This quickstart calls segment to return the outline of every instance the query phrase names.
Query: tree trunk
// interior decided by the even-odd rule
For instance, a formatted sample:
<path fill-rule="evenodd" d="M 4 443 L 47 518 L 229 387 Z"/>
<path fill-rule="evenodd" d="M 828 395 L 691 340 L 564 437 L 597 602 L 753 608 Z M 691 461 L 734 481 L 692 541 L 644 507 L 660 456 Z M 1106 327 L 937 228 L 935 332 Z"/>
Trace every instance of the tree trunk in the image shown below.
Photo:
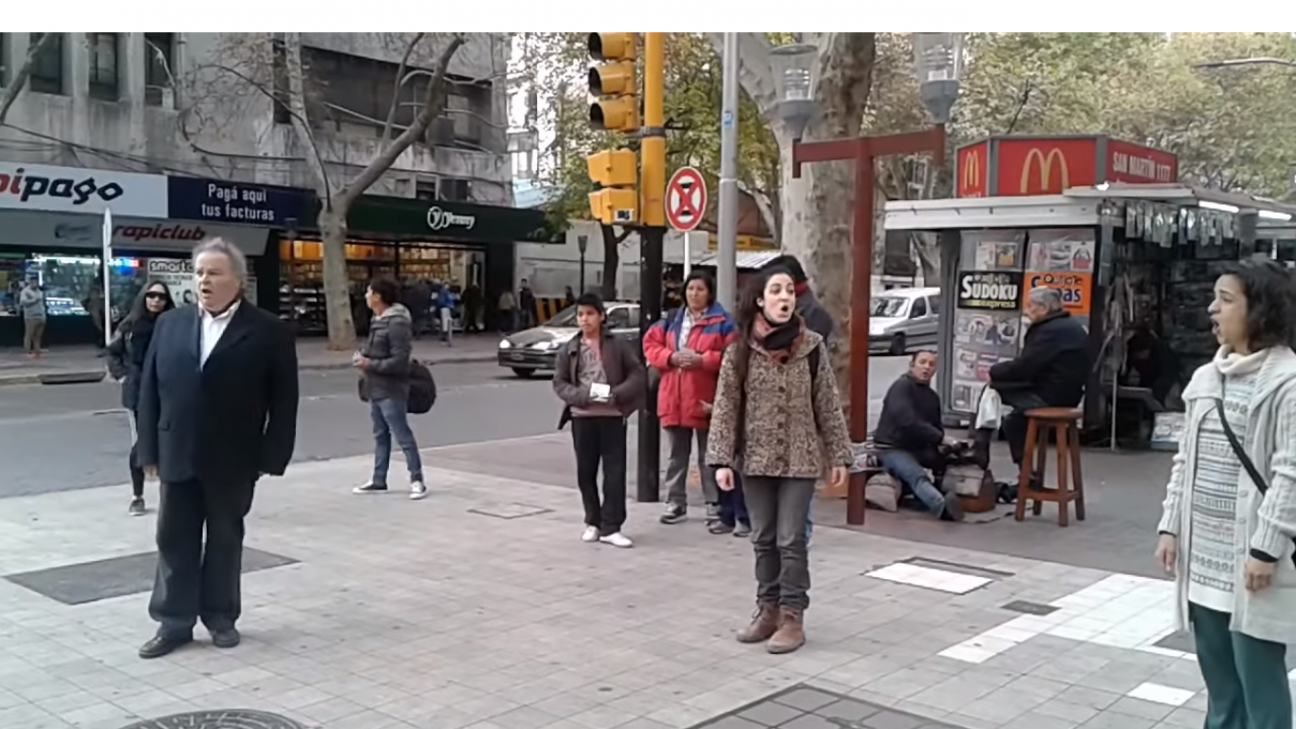
<path fill-rule="evenodd" d="M 613 226 L 609 225 L 601 225 L 601 230 L 604 256 L 601 295 L 606 302 L 617 298 L 617 280 L 619 269 L 619 246 L 625 235 L 618 237 Z"/>
<path fill-rule="evenodd" d="M 781 124 L 775 134 L 780 150 L 780 204 L 782 216 L 781 242 L 783 250 L 798 257 L 810 280 L 812 289 L 836 323 L 830 352 L 844 404 L 850 400 L 849 353 L 850 304 L 852 285 L 870 286 L 870 282 L 852 282 L 852 219 L 856 196 L 853 161 L 803 164 L 800 179 L 792 179 L 791 138 Z M 806 130 L 805 141 L 851 138 L 859 136 L 864 110 L 868 100 L 876 48 L 873 33 L 825 33 L 828 48 L 821 47 L 822 62 L 818 93 L 823 115 Z"/>
<path fill-rule="evenodd" d="M 322 235 L 323 261 L 323 279 L 328 329 L 328 349 L 336 351 L 347 351 L 355 348 L 355 327 L 352 313 L 345 251 L 348 229 L 346 220 L 348 204 L 342 208 L 326 205 L 319 214 L 317 223 Z"/>
<path fill-rule="evenodd" d="M 911 246 L 918 259 L 925 286 L 932 287 L 940 287 L 940 262 L 939 237 L 936 233 L 923 231 L 911 233 Z"/>

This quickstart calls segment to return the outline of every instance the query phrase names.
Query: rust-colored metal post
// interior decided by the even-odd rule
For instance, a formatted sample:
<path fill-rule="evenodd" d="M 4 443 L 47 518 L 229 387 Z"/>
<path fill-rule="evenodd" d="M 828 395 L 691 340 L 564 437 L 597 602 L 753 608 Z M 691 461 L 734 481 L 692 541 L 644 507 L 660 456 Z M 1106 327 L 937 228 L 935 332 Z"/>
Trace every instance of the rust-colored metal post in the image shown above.
<path fill-rule="evenodd" d="M 864 443 L 868 436 L 869 358 L 869 321 L 873 264 L 874 198 L 875 194 L 874 159 L 870 138 L 862 138 L 857 141 L 855 160 L 854 214 L 853 221 L 849 341 L 850 404 L 849 429 L 852 443 Z M 866 506 L 863 496 L 867 475 L 861 472 L 851 474 L 847 500 L 847 524 L 864 525 Z"/>
<path fill-rule="evenodd" d="M 937 125 L 923 131 L 884 136 L 802 143 L 795 141 L 792 152 L 793 178 L 799 178 L 802 163 L 855 160 L 855 203 L 852 241 L 851 318 L 848 337 L 850 349 L 849 373 L 851 382 L 849 427 L 851 440 L 856 443 L 866 442 L 868 434 L 868 407 L 869 323 L 873 254 L 875 176 L 874 159 L 881 156 L 932 153 L 935 167 L 944 167 L 945 125 Z M 852 474 L 847 499 L 847 525 L 863 525 L 865 521 L 864 474 Z"/>

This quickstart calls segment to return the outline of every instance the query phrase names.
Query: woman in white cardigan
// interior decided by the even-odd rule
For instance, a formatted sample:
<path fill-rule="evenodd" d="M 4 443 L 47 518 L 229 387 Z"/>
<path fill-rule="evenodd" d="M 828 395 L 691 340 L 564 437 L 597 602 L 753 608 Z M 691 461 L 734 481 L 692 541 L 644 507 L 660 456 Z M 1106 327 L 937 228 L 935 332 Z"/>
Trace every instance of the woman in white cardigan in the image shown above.
<path fill-rule="evenodd" d="M 1218 279 L 1210 309 L 1213 332 L 1221 346 L 1214 360 L 1197 370 L 1183 395 L 1186 405 L 1185 424 L 1167 488 L 1156 555 L 1166 571 L 1176 576 L 1177 615 L 1181 630 L 1191 627 L 1209 698 L 1205 729 L 1292 729 L 1292 706 L 1285 662 L 1286 644 L 1296 643 L 1296 569 L 1293 562 L 1293 539 L 1296 535 L 1296 357 L 1290 345 L 1296 332 L 1296 290 L 1290 273 L 1272 261 L 1246 261 Z M 1257 483 L 1229 439 L 1232 432 L 1263 483 Z"/>

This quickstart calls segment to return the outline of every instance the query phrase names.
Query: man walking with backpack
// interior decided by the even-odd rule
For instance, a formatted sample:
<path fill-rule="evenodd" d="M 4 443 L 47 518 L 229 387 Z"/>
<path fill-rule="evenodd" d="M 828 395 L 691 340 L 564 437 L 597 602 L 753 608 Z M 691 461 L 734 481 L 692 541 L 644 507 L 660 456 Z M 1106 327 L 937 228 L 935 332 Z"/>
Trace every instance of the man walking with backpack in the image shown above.
<path fill-rule="evenodd" d="M 424 498 L 428 493 L 424 480 L 419 450 L 408 421 L 411 392 L 411 375 L 415 366 L 410 363 L 413 333 L 410 313 L 405 306 L 397 302 L 399 290 L 394 281 L 377 279 L 370 284 L 366 293 L 366 302 L 373 314 L 367 341 L 353 357 L 353 364 L 361 373 L 360 398 L 369 403 L 375 442 L 375 458 L 373 478 L 367 483 L 352 490 L 357 494 L 386 493 L 393 436 L 403 452 L 409 470 L 410 498 L 416 500 Z"/>

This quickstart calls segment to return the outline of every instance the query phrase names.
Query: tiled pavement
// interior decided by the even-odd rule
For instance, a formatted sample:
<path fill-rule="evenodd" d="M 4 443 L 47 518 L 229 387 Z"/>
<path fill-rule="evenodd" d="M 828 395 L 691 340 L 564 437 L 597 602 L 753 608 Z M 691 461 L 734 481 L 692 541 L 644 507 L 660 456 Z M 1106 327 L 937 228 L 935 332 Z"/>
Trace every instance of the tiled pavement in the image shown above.
<path fill-rule="evenodd" d="M 650 729 L 786 727 L 790 729 L 910 729 L 955 726 L 977 729 L 1141 729 L 1201 726 L 1204 699 L 1196 666 L 1180 653 L 1164 654 L 1043 629 L 1007 631 L 990 652 L 940 654 L 1026 617 L 1133 620 L 1150 631 L 1151 598 L 1114 600 L 1148 584 L 1094 570 L 910 542 L 838 529 L 817 529 L 812 553 L 813 605 L 807 616 L 810 643 L 794 655 L 775 657 L 732 638 L 751 610 L 751 548 L 738 538 L 708 536 L 699 523 L 660 527 L 655 505 L 630 505 L 634 550 L 581 544 L 577 495 L 567 489 L 472 472 L 428 469 L 433 497 L 414 503 L 398 495 L 356 497 L 347 489 L 367 476 L 368 458 L 295 465 L 287 478 L 263 481 L 248 526 L 248 546 L 297 562 L 248 573 L 244 579 L 244 645 L 227 652 L 199 644 L 154 662 L 137 659 L 136 647 L 153 632 L 142 593 L 70 606 L 5 580 L 0 581 L 0 727 L 19 729 L 118 729 L 143 719 L 202 709 L 258 709 L 329 729 Z M 0 574 L 9 575 L 150 551 L 154 519 L 122 515 L 122 488 L 109 488 L 0 500 Z M 796 686 L 812 687 L 864 703 L 797 704 Z M 885 579 L 865 575 L 901 561 Z M 828 716 L 828 705 L 861 716 Z M 1073 616 L 1078 600 L 1093 602 Z"/>

